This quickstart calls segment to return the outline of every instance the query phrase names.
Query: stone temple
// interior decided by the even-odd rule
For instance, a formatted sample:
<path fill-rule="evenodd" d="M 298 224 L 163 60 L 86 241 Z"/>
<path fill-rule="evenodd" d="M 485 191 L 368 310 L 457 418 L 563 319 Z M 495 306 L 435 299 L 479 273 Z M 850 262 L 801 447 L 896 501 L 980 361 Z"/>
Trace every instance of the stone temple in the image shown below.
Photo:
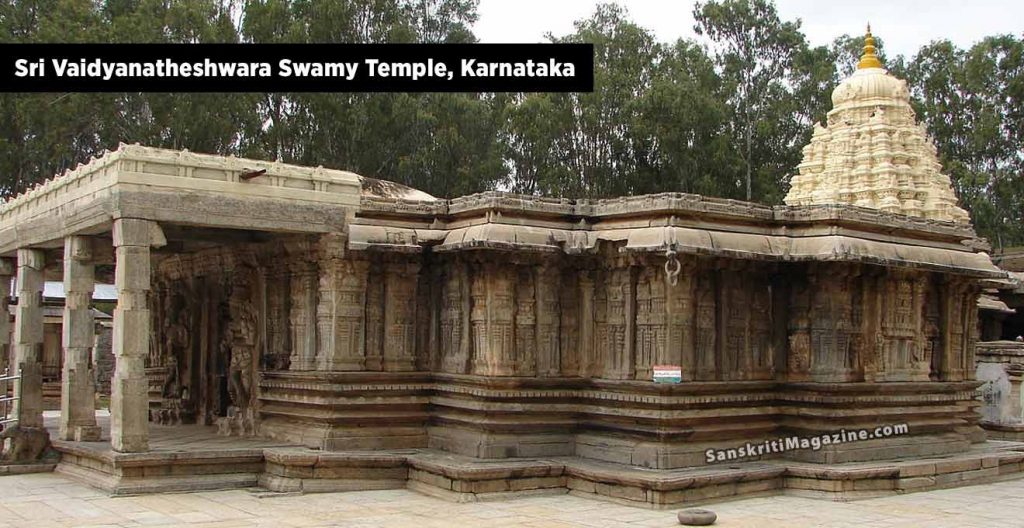
<path fill-rule="evenodd" d="M 596 200 L 553 199 L 490 192 L 443 201 L 407 187 L 342 171 L 125 145 L 0 206 L 0 286 L 16 273 L 18 293 L 12 354 L 23 373 L 20 426 L 44 426 L 35 386 L 42 321 L 38 299 L 43 277 L 62 276 L 65 286 L 63 410 L 53 443 L 63 458 L 56 469 L 117 493 L 255 485 L 279 492 L 407 487 L 463 501 L 507 493 L 574 492 L 658 506 L 781 490 L 847 497 L 918 490 L 998 479 L 1021 471 L 1024 444 L 987 442 L 977 410 L 974 349 L 979 291 L 1006 274 L 993 264 L 957 202 L 922 126 L 915 123 L 905 83 L 882 70 L 869 39 L 860 69 L 835 90 L 827 126 L 817 128 L 783 207 L 675 193 Z M 94 418 L 89 356 L 94 330 L 87 298 L 97 277 L 112 276 L 119 295 L 113 322 L 114 371 L 109 433 Z M 906 426 L 902 433 L 736 457 L 741 446 Z M 679 383 L 654 383 L 658 366 L 679 366 Z"/>

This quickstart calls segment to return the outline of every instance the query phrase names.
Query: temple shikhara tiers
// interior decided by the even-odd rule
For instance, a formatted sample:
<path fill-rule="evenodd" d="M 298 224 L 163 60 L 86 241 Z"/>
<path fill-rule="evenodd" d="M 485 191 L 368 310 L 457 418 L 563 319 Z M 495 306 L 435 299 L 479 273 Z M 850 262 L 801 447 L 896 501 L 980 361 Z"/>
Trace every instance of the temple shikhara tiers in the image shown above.
<path fill-rule="evenodd" d="M 847 204 L 918 217 L 962 223 L 969 223 L 968 213 L 959 207 L 948 176 L 942 174 L 935 147 L 922 123 L 916 122 L 906 82 L 889 74 L 875 55 L 874 40 L 869 31 L 866 39 L 865 52 L 855 73 L 832 92 L 833 109 L 827 115 L 827 126 L 815 125 L 810 144 L 805 147 L 798 174 L 792 177 L 790 191 L 785 200 L 786 205 Z"/>
<path fill-rule="evenodd" d="M 62 415 L 49 434 L 61 458 L 57 470 L 116 493 L 259 485 L 274 492 L 408 488 L 457 500 L 561 490 L 659 506 L 786 489 L 833 497 L 902 492 L 990 480 L 1021 471 L 1024 444 L 989 442 L 979 423 L 975 361 L 979 293 L 1008 276 L 992 263 L 937 160 L 935 149 L 911 110 L 906 83 L 884 71 L 869 35 L 859 70 L 835 89 L 827 123 L 817 126 L 782 207 L 674 193 L 595 200 L 557 199 L 489 192 L 449 200 L 345 171 L 125 145 L 0 205 L 0 289 L 17 284 L 10 357 L 22 373 L 19 427 L 43 428 L 41 397 L 35 387 L 43 322 L 39 298 L 44 279 L 64 281 Z M 90 349 L 95 331 L 88 298 L 96 281 L 116 284 L 109 428 L 94 413 Z M 654 382 L 655 369 L 679 370 L 679 382 Z M 799 446 L 813 437 L 818 449 Z"/>

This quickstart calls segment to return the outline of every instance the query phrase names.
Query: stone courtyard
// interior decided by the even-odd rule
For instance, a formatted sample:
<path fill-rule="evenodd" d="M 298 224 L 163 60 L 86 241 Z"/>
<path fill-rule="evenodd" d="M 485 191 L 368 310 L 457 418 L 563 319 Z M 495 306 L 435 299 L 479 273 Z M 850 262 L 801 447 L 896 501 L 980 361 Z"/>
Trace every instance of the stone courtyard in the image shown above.
<path fill-rule="evenodd" d="M 505 501 L 456 504 L 406 490 L 393 490 L 297 495 L 268 494 L 249 489 L 124 497 L 115 497 L 55 474 L 5 476 L 0 497 L 0 517 L 9 528 L 181 526 L 215 528 L 267 527 L 426 528 L 470 527 L 591 528 L 653 528 L 678 526 L 674 510 L 651 510 L 563 494 L 521 498 Z M 1024 480 L 848 502 L 832 502 L 793 496 L 758 497 L 710 505 L 720 518 L 714 526 L 759 528 L 846 527 L 912 528 L 921 527 L 981 528 L 1019 526 L 1024 518 Z"/>

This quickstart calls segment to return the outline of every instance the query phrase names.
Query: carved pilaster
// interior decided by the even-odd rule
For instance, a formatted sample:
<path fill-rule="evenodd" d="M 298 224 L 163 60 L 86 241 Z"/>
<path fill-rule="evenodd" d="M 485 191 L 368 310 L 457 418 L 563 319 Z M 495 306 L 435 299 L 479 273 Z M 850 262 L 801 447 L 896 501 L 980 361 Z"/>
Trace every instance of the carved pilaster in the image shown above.
<path fill-rule="evenodd" d="M 662 283 L 665 291 L 665 305 L 666 323 L 664 357 L 655 357 L 655 364 L 677 364 L 682 366 L 682 380 L 694 380 L 696 375 L 695 320 L 694 281 L 695 268 L 693 260 L 683 260 L 676 284 L 672 285 L 668 277 L 660 267 L 656 269 L 652 284 Z M 641 378 L 638 365 L 637 378 Z"/>
<path fill-rule="evenodd" d="M 538 376 L 554 377 L 561 375 L 560 332 L 560 291 L 565 286 L 560 283 L 560 273 L 558 269 L 550 265 L 546 264 L 535 268 L 536 302 L 536 372 Z"/>
<path fill-rule="evenodd" d="M 607 331 L 605 344 L 601 348 L 605 351 L 603 357 L 604 377 L 614 380 L 628 380 L 633 378 L 633 352 L 636 341 L 636 289 L 634 285 L 634 271 L 632 267 L 612 269 L 609 274 L 608 287 L 606 327 Z"/>
<path fill-rule="evenodd" d="M 742 263 L 730 262 L 731 266 L 721 271 L 719 284 L 721 304 L 720 308 L 720 329 L 723 339 L 720 350 L 722 354 L 721 361 L 722 370 L 718 373 L 722 380 L 740 380 L 749 379 L 752 363 L 751 352 L 747 344 L 750 301 L 750 293 L 743 278 L 746 271 L 742 269 Z"/>
<path fill-rule="evenodd" d="M 930 364 L 924 360 L 924 340 L 922 316 L 924 305 L 924 283 L 919 279 L 920 275 L 904 270 L 889 270 L 883 283 L 881 329 L 879 340 L 881 367 L 878 378 L 887 381 L 927 381 L 930 368 Z"/>
<path fill-rule="evenodd" d="M 288 370 L 290 358 L 292 354 L 289 323 L 290 285 L 290 274 L 287 267 L 265 268 L 265 280 L 266 340 L 265 347 L 264 368 L 268 370 Z"/>
<path fill-rule="evenodd" d="M 332 259 L 321 263 L 319 286 L 319 300 L 316 311 L 318 344 L 317 362 L 321 370 L 362 370 L 367 369 L 365 324 L 365 316 L 368 292 L 373 284 L 368 283 L 368 262 L 346 259 Z M 383 284 L 376 282 L 378 288 Z"/>
<path fill-rule="evenodd" d="M 864 381 L 873 382 L 880 380 L 881 357 L 882 347 L 881 330 L 883 306 L 884 271 L 874 270 L 870 273 L 862 275 L 860 302 L 862 306 L 862 319 L 860 327 L 859 359 Z"/>
<path fill-rule="evenodd" d="M 944 285 L 943 311 L 942 315 L 943 327 L 942 359 L 939 366 L 939 377 L 945 381 L 960 381 L 974 378 L 975 347 L 976 333 L 978 287 L 966 279 L 955 277 L 948 277 Z"/>
<path fill-rule="evenodd" d="M 773 379 L 775 371 L 775 354 L 772 337 L 773 310 L 771 296 L 769 292 L 769 280 L 763 273 L 747 277 L 748 285 L 751 292 L 751 302 L 748 313 L 748 336 L 747 345 L 750 350 L 751 364 L 750 379 Z"/>
<path fill-rule="evenodd" d="M 791 304 L 789 312 L 790 319 L 788 327 L 787 379 L 791 381 L 804 381 L 809 379 L 810 375 L 811 349 L 811 301 L 812 293 L 810 280 L 793 285 L 790 292 Z"/>
<path fill-rule="evenodd" d="M 453 373 L 466 373 L 469 359 L 470 312 L 469 277 L 465 262 L 460 259 L 453 259 L 446 273 L 442 290 L 442 310 L 440 318 L 440 338 L 441 367 L 444 372 Z"/>
<path fill-rule="evenodd" d="M 561 273 L 561 287 L 559 291 L 560 310 L 559 319 L 560 331 L 559 335 L 560 351 L 560 369 L 563 376 L 580 376 L 580 351 L 583 338 L 584 313 L 590 315 L 588 303 L 587 312 L 583 311 L 583 296 L 582 291 L 585 283 L 588 290 L 592 287 L 592 281 L 584 281 L 583 274 L 569 268 Z"/>
<path fill-rule="evenodd" d="M 696 380 L 709 381 L 718 379 L 718 371 L 716 363 L 718 334 L 717 327 L 718 308 L 717 303 L 717 275 L 714 270 L 707 270 L 701 273 L 701 278 L 698 282 L 696 292 Z"/>
<path fill-rule="evenodd" d="M 516 372 L 515 357 L 514 328 L 515 304 L 515 283 L 517 274 L 511 266 L 505 264 L 488 262 L 483 264 L 479 272 L 474 274 L 472 290 L 473 305 L 472 314 L 474 341 L 474 374 L 509 376 Z"/>
<path fill-rule="evenodd" d="M 524 267 L 519 268 L 515 289 L 516 295 L 515 322 L 515 358 L 516 374 L 524 376 L 535 376 L 537 369 L 537 327 L 536 296 L 533 267 Z"/>
<path fill-rule="evenodd" d="M 853 286 L 850 273 L 851 269 L 844 265 L 830 265 L 825 267 L 812 267 L 809 274 L 810 296 L 811 374 L 814 381 L 849 381 L 858 376 L 855 361 L 856 349 L 854 336 L 857 329 L 853 319 Z"/>
<path fill-rule="evenodd" d="M 365 370 L 374 371 L 382 371 L 385 342 L 385 302 L 386 274 L 376 262 L 367 269 L 369 270 L 365 284 L 364 334 Z"/>
<path fill-rule="evenodd" d="M 608 355 L 608 272 L 599 269 L 594 272 L 594 279 L 584 291 L 584 281 L 580 281 L 580 289 L 584 292 L 583 297 L 587 302 L 584 306 L 589 306 L 592 319 L 585 317 L 589 310 L 581 309 L 584 318 L 584 328 L 590 327 L 590 332 L 586 335 L 588 340 L 581 340 L 580 357 L 580 375 L 586 378 L 600 378 L 602 374 L 603 360 Z"/>
<path fill-rule="evenodd" d="M 976 344 L 978 340 L 978 327 L 976 323 L 978 320 L 978 298 L 980 295 L 980 288 L 976 283 L 972 283 L 968 288 L 963 300 L 966 314 L 965 321 L 967 338 L 963 351 L 963 355 L 961 366 L 963 373 L 963 379 L 968 380 L 974 380 L 976 372 Z"/>
<path fill-rule="evenodd" d="M 416 340 L 417 294 L 419 265 L 415 263 L 390 263 L 386 266 L 385 277 L 385 292 L 383 369 L 387 371 L 410 371 L 416 369 Z"/>
<path fill-rule="evenodd" d="M 290 299 L 289 321 L 291 350 L 289 370 L 302 371 L 316 370 L 317 341 L 315 324 L 317 305 L 318 271 L 315 263 L 304 260 L 296 260 L 288 267 L 291 274 L 289 281 Z"/>
<path fill-rule="evenodd" d="M 441 278 L 436 266 L 432 267 L 426 266 L 419 271 L 416 299 L 416 370 L 431 371 L 437 368 L 438 329 L 441 307 L 439 297 Z"/>
<path fill-rule="evenodd" d="M 650 380 L 653 374 L 653 365 L 664 364 L 678 364 L 681 354 L 677 353 L 673 362 L 668 346 L 681 344 L 681 336 L 672 344 L 668 334 L 672 331 L 668 326 L 669 311 L 666 290 L 671 288 L 660 266 L 647 265 L 638 274 L 635 292 L 635 375 L 637 379 Z"/>

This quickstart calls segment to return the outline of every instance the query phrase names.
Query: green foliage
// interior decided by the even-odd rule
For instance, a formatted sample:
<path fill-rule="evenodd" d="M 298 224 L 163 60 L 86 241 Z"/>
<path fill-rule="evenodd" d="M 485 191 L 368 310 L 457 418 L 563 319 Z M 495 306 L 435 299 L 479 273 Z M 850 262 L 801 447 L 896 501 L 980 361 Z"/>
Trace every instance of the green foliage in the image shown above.
<path fill-rule="evenodd" d="M 780 204 L 815 122 L 824 122 L 834 85 L 854 71 L 863 46 L 862 37 L 842 35 L 827 46 L 809 47 L 797 21 L 782 21 L 770 0 L 709 0 L 695 5 L 696 29 L 708 46 L 685 40 L 662 44 L 616 4 L 601 5 L 569 35 L 549 36 L 552 42 L 587 42 L 595 45 L 595 89 L 593 93 L 413 94 L 334 93 L 182 94 L 0 94 L 0 196 L 9 196 L 123 142 L 335 167 L 407 184 L 439 196 L 452 196 L 496 188 L 537 195 L 589 197 L 676 191 Z M 309 42 L 476 42 L 471 28 L 477 17 L 477 0 L 0 0 L 0 42 Z M 944 41 L 927 44 L 912 58 L 885 56 L 882 39 L 875 38 L 885 67 L 909 82 L 916 112 L 936 141 L 944 168 L 980 233 L 998 245 L 1024 244 L 1024 39 L 1019 35 L 992 36 L 963 51 Z"/>
<path fill-rule="evenodd" d="M 987 37 L 967 50 L 960 50 L 948 41 L 937 41 L 924 46 L 905 69 L 918 115 L 934 138 L 945 173 L 950 175 L 962 205 L 970 211 L 977 230 L 999 247 L 1024 243 L 1024 174 L 1024 139 L 1021 127 L 1024 110 L 1024 40 L 1008 35 Z"/>
<path fill-rule="evenodd" d="M 780 185 L 785 179 L 793 158 L 798 158 L 799 145 L 794 141 L 800 136 L 798 128 L 786 122 L 797 117 L 790 87 L 796 74 L 796 56 L 806 48 L 805 38 L 799 30 L 799 22 L 784 22 L 780 20 L 773 4 L 766 0 L 724 0 L 698 3 L 694 7 L 695 31 L 709 38 L 722 80 L 725 85 L 725 102 L 730 114 L 727 123 L 727 129 L 743 162 L 746 201 L 753 199 L 755 186 L 758 195 L 772 202 L 781 201 Z"/>

